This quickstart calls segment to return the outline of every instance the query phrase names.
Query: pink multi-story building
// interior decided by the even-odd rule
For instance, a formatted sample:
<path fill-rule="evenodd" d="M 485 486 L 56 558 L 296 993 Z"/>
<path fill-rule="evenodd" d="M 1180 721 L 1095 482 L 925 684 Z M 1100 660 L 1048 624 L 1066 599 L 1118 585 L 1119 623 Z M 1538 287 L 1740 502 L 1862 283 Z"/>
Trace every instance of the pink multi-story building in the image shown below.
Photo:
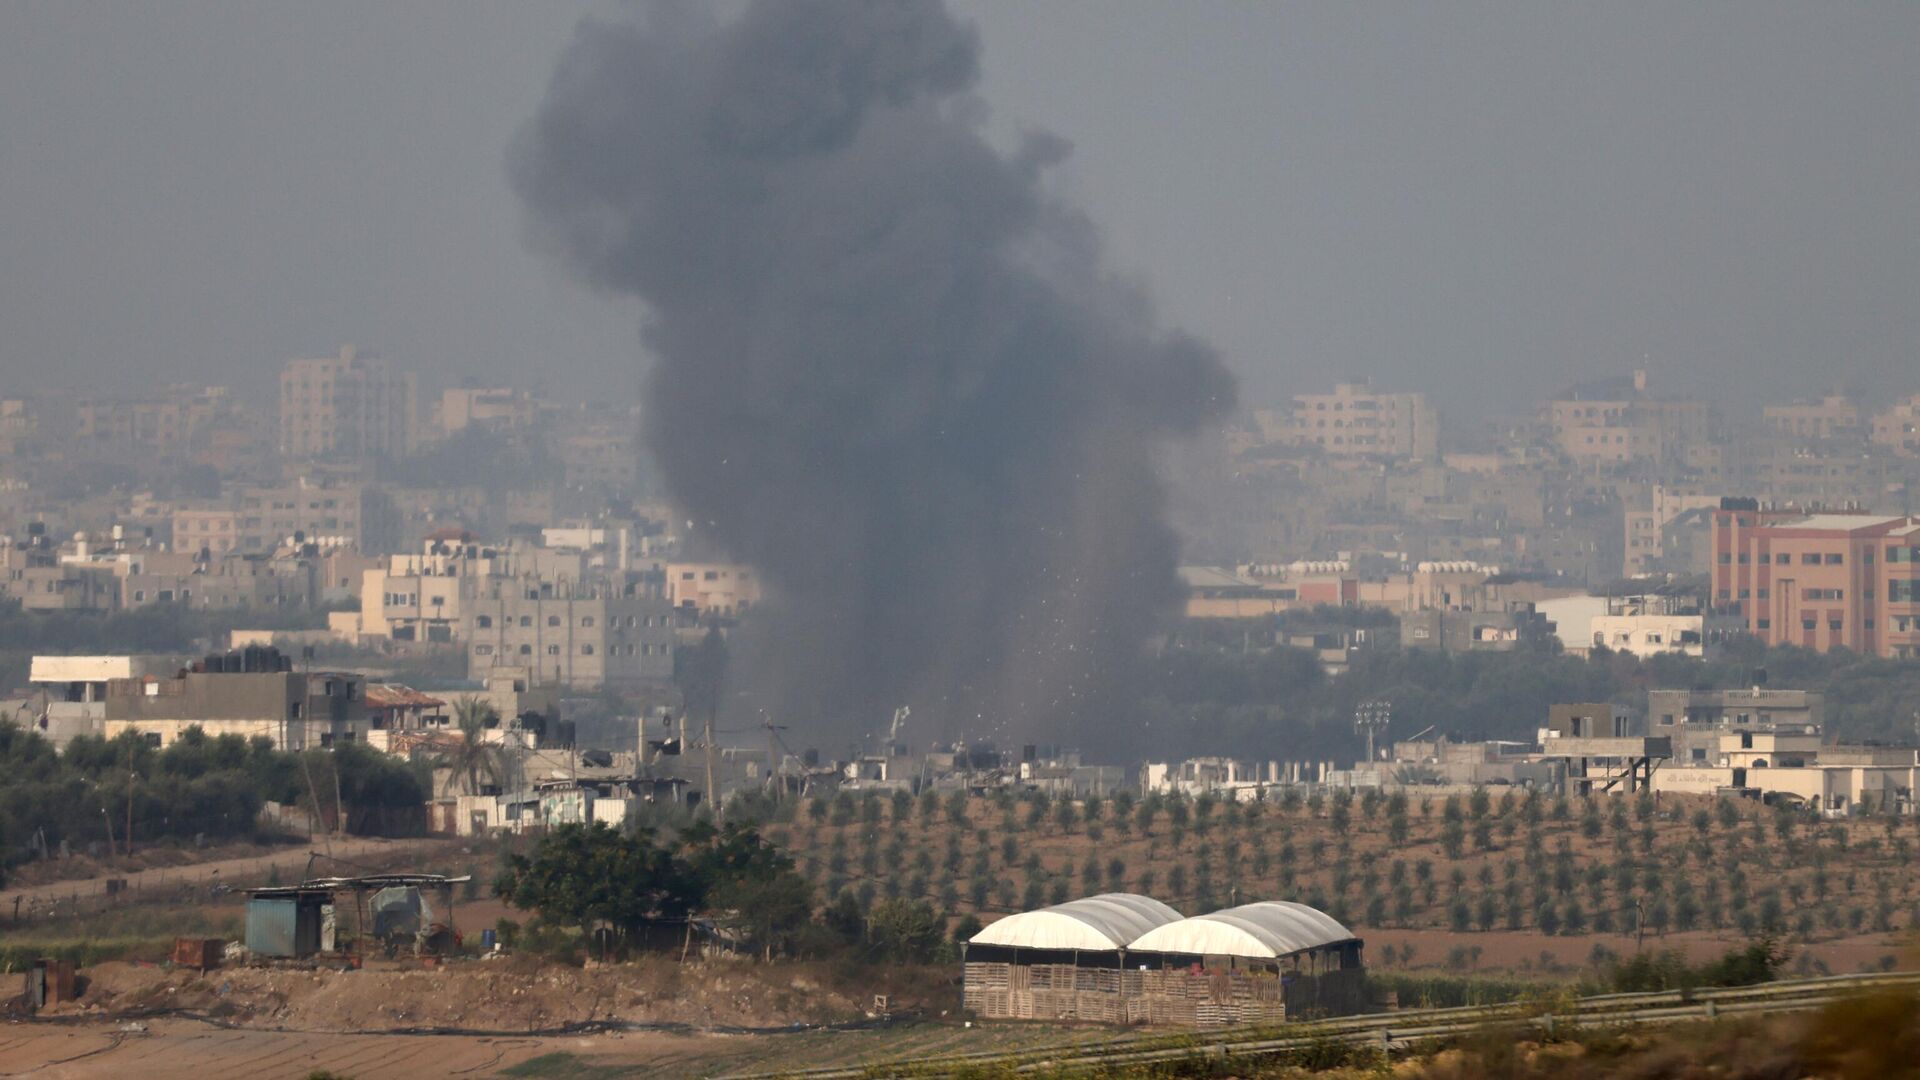
<path fill-rule="evenodd" d="M 1859 513 L 1815 513 L 1759 509 L 1751 500 L 1728 499 L 1714 514 L 1712 532 L 1712 590 L 1715 609 L 1742 617 L 1749 631 L 1770 644 L 1792 644 L 1819 651 L 1844 648 L 1865 654 L 1896 658 L 1920 657 L 1920 518 Z"/>

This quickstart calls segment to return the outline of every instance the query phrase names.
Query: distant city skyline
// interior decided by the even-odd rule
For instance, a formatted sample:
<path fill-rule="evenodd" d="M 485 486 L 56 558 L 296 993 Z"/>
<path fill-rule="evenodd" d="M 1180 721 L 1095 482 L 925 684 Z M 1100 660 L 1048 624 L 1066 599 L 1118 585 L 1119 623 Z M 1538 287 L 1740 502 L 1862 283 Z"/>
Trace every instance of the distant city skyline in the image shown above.
<path fill-rule="evenodd" d="M 1068 1 L 1039 6 L 955 0 L 985 38 L 983 96 L 996 137 L 1042 126 L 1076 144 L 1052 179 L 1104 229 L 1118 267 L 1148 283 L 1164 319 L 1213 341 L 1244 381 L 1243 405 L 1258 407 L 1369 375 L 1381 389 L 1427 392 L 1452 426 L 1523 411 L 1575 381 L 1650 368 L 1656 389 L 1747 408 L 1847 387 L 1868 395 L 1904 391 L 1920 345 L 1920 248 L 1913 244 L 1920 162 L 1911 72 L 1920 69 L 1920 8 L 1892 3 L 1545 9 L 1471 3 L 1421 10 Z M 125 391 L 169 381 L 225 384 L 265 401 L 284 362 L 353 345 L 420 374 L 423 388 L 474 380 L 536 387 L 565 398 L 637 395 L 635 309 L 580 292 L 527 249 L 502 166 L 508 138 L 533 111 L 560 49 L 593 3 L 247 4 L 189 0 L 159 7 L 25 3 L 0 10 L 0 393 L 71 384 Z"/>

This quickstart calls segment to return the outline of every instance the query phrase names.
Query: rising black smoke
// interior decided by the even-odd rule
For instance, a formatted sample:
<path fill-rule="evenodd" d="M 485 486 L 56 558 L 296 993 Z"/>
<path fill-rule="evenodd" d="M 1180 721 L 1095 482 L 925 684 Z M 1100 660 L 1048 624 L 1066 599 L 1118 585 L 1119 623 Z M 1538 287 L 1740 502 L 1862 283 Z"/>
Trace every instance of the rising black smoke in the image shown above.
<path fill-rule="evenodd" d="M 1233 382 L 1213 353 L 1197 339 L 1157 328 L 1143 294 L 1103 272 L 1095 229 L 1042 189 L 1041 171 L 1067 152 L 1061 139 L 1037 135 L 1005 154 L 983 139 L 976 83 L 979 40 L 936 0 L 770 0 L 727 22 L 695 6 L 656 6 L 631 21 L 586 23 L 566 51 L 542 107 L 510 153 L 510 171 L 539 241 L 592 284 L 645 301 L 645 341 L 657 359 L 644 387 L 647 441 L 674 497 L 733 554 L 758 566 L 780 596 L 760 645 L 758 701 L 817 736 L 873 727 L 898 704 L 912 704 L 917 730 L 1093 739 L 1095 722 L 1119 717 L 1111 692 L 1176 594 L 1174 537 L 1163 519 L 1156 450 L 1230 408 Z"/>

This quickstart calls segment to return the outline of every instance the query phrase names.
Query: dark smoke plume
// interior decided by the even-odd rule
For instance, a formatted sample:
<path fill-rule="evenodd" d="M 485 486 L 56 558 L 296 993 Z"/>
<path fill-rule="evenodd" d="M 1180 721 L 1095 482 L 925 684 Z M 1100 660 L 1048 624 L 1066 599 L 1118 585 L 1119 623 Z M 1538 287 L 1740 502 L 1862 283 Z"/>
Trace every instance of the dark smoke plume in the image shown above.
<path fill-rule="evenodd" d="M 644 340 L 657 359 L 645 382 L 646 437 L 674 498 L 733 555 L 757 565 L 778 595 L 757 652 L 755 702 L 814 737 L 872 729 L 900 703 L 913 706 L 915 731 L 1094 739 L 1098 723 L 1119 719 L 1113 692 L 1176 595 L 1174 537 L 1163 519 L 1156 450 L 1231 407 L 1232 380 L 1207 346 L 1156 326 L 1144 294 L 1103 272 L 1095 229 L 1042 190 L 1041 171 L 1067 153 L 1063 140 L 1034 135 L 1009 155 L 982 138 L 977 35 L 935 0 L 772 0 L 723 23 L 702 7 L 663 5 L 630 22 L 588 22 L 566 51 L 542 108 L 514 145 L 509 167 L 538 239 L 591 284 L 645 301 Z"/>

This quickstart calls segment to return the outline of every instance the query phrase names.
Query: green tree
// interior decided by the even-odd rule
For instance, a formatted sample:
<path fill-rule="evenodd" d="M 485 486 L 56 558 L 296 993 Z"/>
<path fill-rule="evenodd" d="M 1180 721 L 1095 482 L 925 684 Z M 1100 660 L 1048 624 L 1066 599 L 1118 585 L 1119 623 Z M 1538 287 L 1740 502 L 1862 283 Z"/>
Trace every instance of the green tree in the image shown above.
<path fill-rule="evenodd" d="M 487 741 L 486 732 L 497 727 L 499 723 L 498 713 L 491 704 L 475 696 L 466 696 L 455 701 L 455 723 L 462 740 L 445 748 L 440 755 L 440 764 L 450 769 L 452 774 L 465 780 L 465 794 L 484 794 L 490 787 L 497 790 L 506 783 L 506 762 L 498 744 Z"/>
<path fill-rule="evenodd" d="M 600 823 L 560 825 L 541 840 L 530 855 L 512 855 L 495 883 L 495 893 L 517 908 L 534 911 L 548 924 L 577 927 L 585 934 L 605 925 L 624 937 L 651 919 L 683 917 L 697 907 L 702 898 L 698 883 L 685 864 L 666 849 L 656 845 L 648 829 L 625 836 Z"/>
<path fill-rule="evenodd" d="M 761 947 L 764 956 L 770 959 L 775 951 L 785 951 L 812 916 L 813 887 L 794 870 L 793 859 L 760 836 L 754 827 L 731 821 L 722 830 L 702 821 L 689 828 L 682 838 L 687 851 L 685 864 L 704 907 L 720 922 L 747 932 Z"/>
<path fill-rule="evenodd" d="M 921 900 L 887 899 L 875 905 L 869 917 L 868 941 L 876 956 L 894 963 L 913 964 L 930 962 L 940 955 L 944 943 L 943 920 L 930 903 Z"/>

